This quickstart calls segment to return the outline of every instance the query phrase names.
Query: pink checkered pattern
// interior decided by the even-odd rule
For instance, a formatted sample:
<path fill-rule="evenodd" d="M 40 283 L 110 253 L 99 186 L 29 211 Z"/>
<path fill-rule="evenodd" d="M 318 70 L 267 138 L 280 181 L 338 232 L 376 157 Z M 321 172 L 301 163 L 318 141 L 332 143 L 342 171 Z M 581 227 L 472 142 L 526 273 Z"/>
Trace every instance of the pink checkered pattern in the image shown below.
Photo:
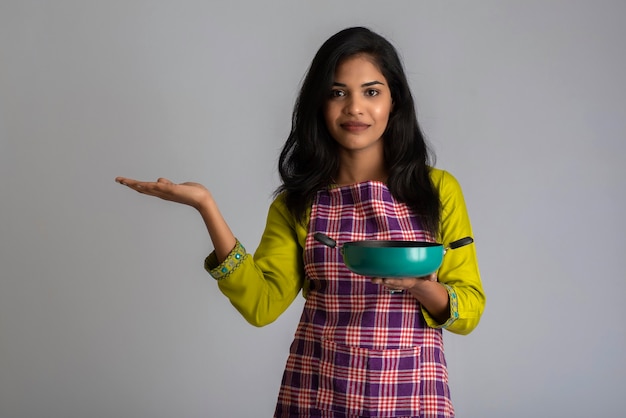
<path fill-rule="evenodd" d="M 385 288 L 371 283 L 371 279 L 351 273 L 345 266 L 339 248 L 345 242 L 364 239 L 433 240 L 422 229 L 418 220 L 407 206 L 396 201 L 382 182 L 365 182 L 326 190 L 319 193 L 313 206 L 304 256 L 306 276 L 310 283 L 310 290 L 288 359 L 276 410 L 276 417 L 428 417 L 441 418 L 454 416 L 449 393 L 441 330 L 426 327 L 418 302 L 408 293 L 391 294 Z M 332 249 L 316 242 L 311 236 L 316 232 L 322 232 L 336 240 L 339 246 Z"/>

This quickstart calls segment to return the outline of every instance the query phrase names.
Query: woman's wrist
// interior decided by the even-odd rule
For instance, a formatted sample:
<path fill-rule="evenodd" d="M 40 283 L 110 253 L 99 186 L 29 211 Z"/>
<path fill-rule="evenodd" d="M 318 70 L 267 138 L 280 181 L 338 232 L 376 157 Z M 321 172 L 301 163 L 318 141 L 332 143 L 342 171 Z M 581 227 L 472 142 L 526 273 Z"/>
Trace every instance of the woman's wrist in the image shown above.
<path fill-rule="evenodd" d="M 205 224 L 216 253 L 217 258 L 221 263 L 236 245 L 236 239 L 222 215 L 210 192 L 207 192 L 206 197 L 199 201 L 196 208 L 199 212 Z"/>
<path fill-rule="evenodd" d="M 212 195 L 208 189 L 205 194 L 199 198 L 193 206 L 204 218 L 206 215 L 210 216 L 211 211 L 215 211 L 216 205 Z"/>
<path fill-rule="evenodd" d="M 432 317 L 438 320 L 442 319 L 443 320 L 449 316 L 450 308 L 450 303 L 447 289 L 439 282 L 426 279 L 419 279 L 412 287 L 408 289 L 408 292 L 419 301 L 422 306 L 430 313 Z"/>

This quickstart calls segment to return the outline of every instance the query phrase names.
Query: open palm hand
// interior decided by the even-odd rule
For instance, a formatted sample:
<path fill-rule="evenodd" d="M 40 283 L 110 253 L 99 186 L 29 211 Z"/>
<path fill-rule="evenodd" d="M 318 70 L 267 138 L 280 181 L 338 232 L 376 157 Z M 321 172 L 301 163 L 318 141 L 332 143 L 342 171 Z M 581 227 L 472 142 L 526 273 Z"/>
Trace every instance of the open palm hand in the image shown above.
<path fill-rule="evenodd" d="M 210 197 L 210 192 L 202 184 L 191 182 L 186 182 L 178 184 L 164 178 L 160 178 L 155 182 L 150 182 L 140 181 L 123 177 L 117 177 L 115 181 L 140 193 L 170 201 L 191 206 L 197 209 Z"/>

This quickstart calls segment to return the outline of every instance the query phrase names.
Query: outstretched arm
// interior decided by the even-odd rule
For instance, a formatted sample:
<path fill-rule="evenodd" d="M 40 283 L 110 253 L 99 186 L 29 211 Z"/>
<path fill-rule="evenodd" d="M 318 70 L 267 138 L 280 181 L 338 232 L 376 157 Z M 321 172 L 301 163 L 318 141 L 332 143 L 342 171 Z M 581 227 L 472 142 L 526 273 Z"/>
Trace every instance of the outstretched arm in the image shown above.
<path fill-rule="evenodd" d="M 165 178 L 160 178 L 155 182 L 144 182 L 123 177 L 117 177 L 115 181 L 140 193 L 170 201 L 190 206 L 198 210 L 203 219 L 213 244 L 217 258 L 220 262 L 224 260 L 236 244 L 236 240 L 228 225 L 221 214 L 215 201 L 209 190 L 199 183 L 188 182 L 177 184 Z"/>

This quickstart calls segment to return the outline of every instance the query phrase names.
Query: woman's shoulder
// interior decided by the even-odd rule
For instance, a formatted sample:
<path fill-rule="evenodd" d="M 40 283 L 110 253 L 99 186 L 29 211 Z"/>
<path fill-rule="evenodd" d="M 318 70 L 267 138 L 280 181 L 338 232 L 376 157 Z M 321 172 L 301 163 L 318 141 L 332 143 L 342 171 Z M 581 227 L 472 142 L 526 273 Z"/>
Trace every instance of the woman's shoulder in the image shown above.
<path fill-rule="evenodd" d="M 274 196 L 272 203 L 271 201 L 270 210 L 271 211 L 273 210 L 285 215 L 289 214 L 289 211 L 287 207 L 286 200 L 286 192 L 281 192 Z"/>
<path fill-rule="evenodd" d="M 447 187 L 458 188 L 459 184 L 456 178 L 448 171 L 440 169 L 433 167 L 429 167 L 429 174 L 432 182 L 437 189 L 440 190 Z"/>
<path fill-rule="evenodd" d="M 274 198 L 270 206 L 269 213 L 270 211 L 270 216 L 279 216 L 281 217 L 290 224 L 295 227 L 297 224 L 302 223 L 297 220 L 295 215 L 290 211 L 287 205 L 286 198 L 286 193 L 288 193 L 284 191 L 277 194 Z M 304 221 L 305 224 L 308 223 L 308 218 L 310 215 L 310 209 L 308 209 Z"/>
<path fill-rule="evenodd" d="M 275 196 L 270 206 L 267 219 L 267 228 L 279 229 L 285 231 L 292 231 L 290 232 L 285 232 L 286 236 L 292 236 L 295 238 L 302 248 L 304 248 L 305 241 L 308 230 L 308 223 L 310 215 L 310 210 L 307 211 L 306 218 L 300 222 L 288 208 L 286 202 L 286 196 L 284 191 Z M 294 235 L 289 235 L 293 233 Z"/>

